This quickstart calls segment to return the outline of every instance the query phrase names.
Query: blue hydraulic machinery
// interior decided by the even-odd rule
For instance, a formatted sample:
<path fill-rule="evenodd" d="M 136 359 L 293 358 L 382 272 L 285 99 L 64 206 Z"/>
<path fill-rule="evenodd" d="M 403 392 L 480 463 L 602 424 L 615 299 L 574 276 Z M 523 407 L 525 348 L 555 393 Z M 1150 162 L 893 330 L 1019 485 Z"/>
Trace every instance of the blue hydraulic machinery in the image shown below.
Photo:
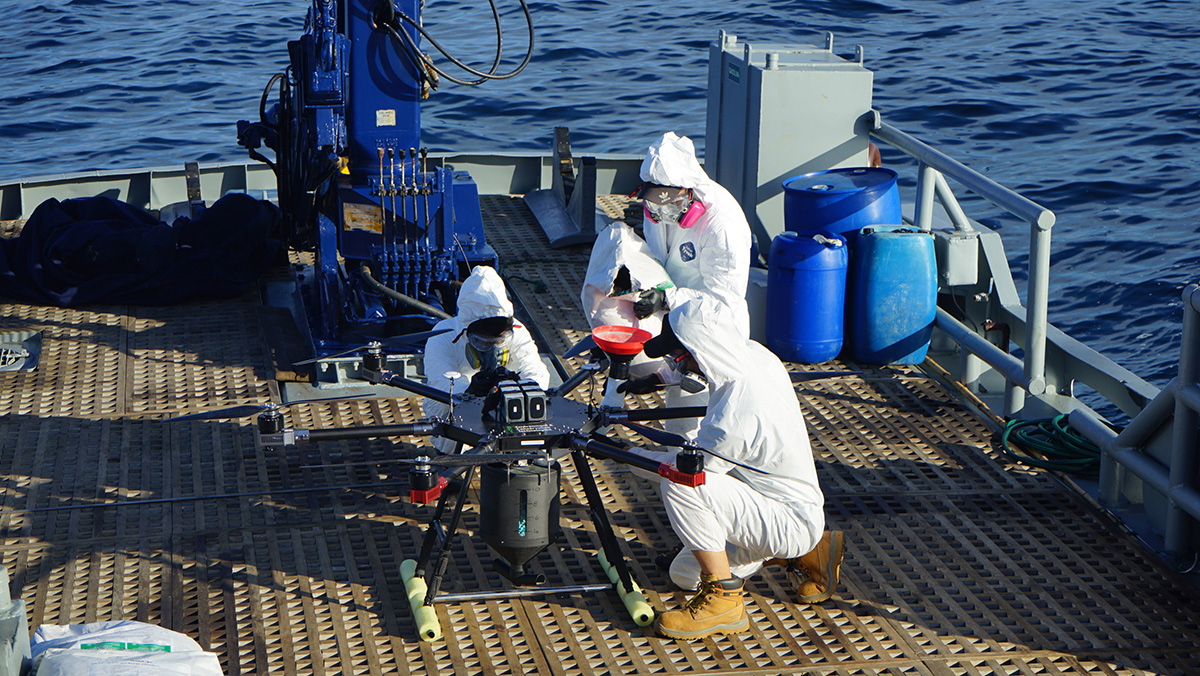
<path fill-rule="evenodd" d="M 533 29 L 526 0 L 519 0 L 528 28 L 528 50 L 523 61 L 509 72 L 499 73 L 501 21 L 493 3 L 498 48 L 489 71 L 477 70 L 448 54 L 421 23 L 422 0 L 312 0 L 301 39 L 288 42 L 289 67 L 269 81 L 261 97 L 259 122 L 238 122 L 238 140 L 253 158 L 270 164 L 277 177 L 279 202 L 290 247 L 313 252 L 313 264 L 299 275 L 304 310 L 316 357 L 333 355 L 350 345 L 426 329 L 441 316 L 454 313 L 457 283 L 477 263 L 495 264 L 496 257 L 484 234 L 477 187 L 468 174 L 432 165 L 420 140 L 420 106 L 442 79 L 467 86 L 514 76 L 527 65 L 533 50 Z M 449 76 L 422 49 L 422 37 L 468 77 Z M 274 86 L 278 85 L 278 102 L 267 108 Z M 263 145 L 274 151 L 274 161 L 258 152 Z"/>

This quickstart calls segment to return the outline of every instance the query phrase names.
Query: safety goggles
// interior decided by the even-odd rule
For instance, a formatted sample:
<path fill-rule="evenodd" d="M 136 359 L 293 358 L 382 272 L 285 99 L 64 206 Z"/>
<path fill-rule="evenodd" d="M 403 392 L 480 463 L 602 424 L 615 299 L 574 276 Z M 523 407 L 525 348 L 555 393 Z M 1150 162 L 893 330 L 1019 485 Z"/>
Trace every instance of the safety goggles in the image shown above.
<path fill-rule="evenodd" d="M 662 223 L 679 224 L 691 201 L 684 195 L 667 202 L 659 203 L 648 201 L 643 202 L 645 216 L 655 223 Z"/>
<path fill-rule="evenodd" d="M 679 372 L 685 370 L 684 363 L 690 353 L 684 350 L 677 350 L 674 352 L 667 354 L 664 358 L 668 367 L 673 371 Z"/>
<path fill-rule="evenodd" d="M 513 337 L 513 330 L 506 330 L 499 334 L 492 336 L 479 334 L 468 332 L 466 335 L 468 343 L 474 348 L 480 352 L 489 351 L 499 352 L 508 350 L 511 345 Z"/>

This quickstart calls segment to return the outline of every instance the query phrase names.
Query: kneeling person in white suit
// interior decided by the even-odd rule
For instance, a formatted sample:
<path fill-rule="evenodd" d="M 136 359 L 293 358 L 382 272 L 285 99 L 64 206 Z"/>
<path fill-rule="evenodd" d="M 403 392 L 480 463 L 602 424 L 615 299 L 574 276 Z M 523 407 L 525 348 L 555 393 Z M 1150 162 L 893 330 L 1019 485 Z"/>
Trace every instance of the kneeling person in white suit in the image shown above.
<path fill-rule="evenodd" d="M 656 622 L 656 630 L 669 637 L 690 638 L 745 630 L 749 626 L 742 596 L 743 580 L 759 571 L 770 559 L 787 566 L 800 603 L 816 603 L 830 598 L 836 586 L 843 549 L 842 532 L 825 532 L 824 503 L 801 410 L 786 368 L 772 353 L 744 336 L 736 313 L 717 300 L 707 298 L 690 300 L 671 310 L 661 334 L 644 344 L 647 357 L 664 357 L 682 370 L 701 373 L 708 381 L 710 398 L 694 444 L 705 452 L 706 484 L 689 488 L 663 479 L 662 494 L 670 523 L 685 547 L 671 564 L 671 579 L 682 587 L 700 589 L 684 608 L 664 613 Z"/>

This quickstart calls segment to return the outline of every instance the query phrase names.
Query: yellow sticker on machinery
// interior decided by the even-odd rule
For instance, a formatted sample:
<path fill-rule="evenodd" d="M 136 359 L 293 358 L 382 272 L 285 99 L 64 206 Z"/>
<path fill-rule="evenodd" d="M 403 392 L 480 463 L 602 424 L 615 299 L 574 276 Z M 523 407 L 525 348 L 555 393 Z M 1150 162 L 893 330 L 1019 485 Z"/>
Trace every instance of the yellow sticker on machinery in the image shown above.
<path fill-rule="evenodd" d="M 370 205 L 349 203 L 344 205 L 344 229 L 349 230 L 358 230 L 382 233 L 383 227 L 379 207 Z"/>

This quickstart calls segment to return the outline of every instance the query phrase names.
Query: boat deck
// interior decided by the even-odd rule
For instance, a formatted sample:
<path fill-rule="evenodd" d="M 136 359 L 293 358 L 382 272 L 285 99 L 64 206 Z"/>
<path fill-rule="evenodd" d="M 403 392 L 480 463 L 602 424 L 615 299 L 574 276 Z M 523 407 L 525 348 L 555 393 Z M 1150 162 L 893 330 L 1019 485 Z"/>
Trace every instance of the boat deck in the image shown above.
<path fill-rule="evenodd" d="M 91 307 L 80 311 L 4 303 L 0 331 L 43 331 L 41 362 L 33 371 L 0 373 L 0 442 L 2 562 L 10 572 L 14 597 L 25 599 L 30 627 L 134 618 L 184 632 L 218 655 L 227 675 L 239 674 L 840 674 L 1200 674 L 1200 593 L 1146 552 L 1139 542 L 1052 475 L 1005 462 L 995 430 L 934 377 L 915 367 L 867 367 L 845 362 L 792 367 L 815 453 L 831 526 L 848 534 L 842 585 L 829 603 L 803 607 L 790 601 L 783 573 L 772 570 L 748 583 L 752 629 L 743 635 L 688 642 L 661 639 L 632 621 L 614 592 L 437 604 L 445 639 L 431 643 L 418 640 L 399 572 L 400 561 L 415 556 L 429 508 L 406 502 L 406 470 L 394 460 L 415 455 L 424 442 L 417 438 L 306 443 L 288 450 L 255 448 L 252 420 L 162 424 L 168 415 L 279 399 L 267 338 L 274 330 L 255 293 L 237 300 L 155 308 Z M 486 226 L 507 274 L 547 337 L 560 353 L 586 329 L 577 301 L 587 259 L 586 246 L 550 251 L 519 197 L 487 196 Z M 676 543 L 654 485 L 609 462 L 592 462 L 633 572 L 656 610 L 677 607 L 685 598 L 652 563 Z M 574 472 L 565 464 L 562 492 L 563 541 L 534 560 L 552 584 L 600 583 L 595 534 Z M 393 397 L 296 405 L 287 410 L 291 426 L 308 428 L 413 421 L 421 414 L 417 398 Z M 461 536 L 443 588 L 447 592 L 505 588 L 485 544 Z M 465 511 L 465 533 L 477 527 L 474 499 Z"/>

